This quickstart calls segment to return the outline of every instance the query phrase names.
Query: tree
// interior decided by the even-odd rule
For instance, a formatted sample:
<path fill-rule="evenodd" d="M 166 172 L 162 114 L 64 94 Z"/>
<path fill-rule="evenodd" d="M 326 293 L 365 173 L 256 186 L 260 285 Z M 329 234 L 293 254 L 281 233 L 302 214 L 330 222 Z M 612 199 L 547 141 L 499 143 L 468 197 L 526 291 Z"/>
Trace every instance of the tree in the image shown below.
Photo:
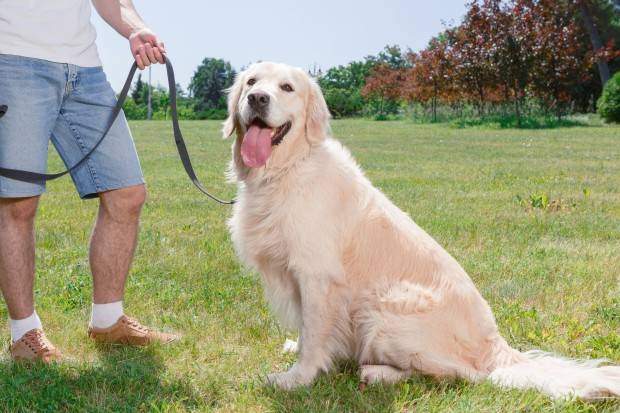
<path fill-rule="evenodd" d="M 401 50 L 400 46 L 396 45 L 386 45 L 384 49 L 375 56 L 366 56 L 366 62 L 370 64 L 371 68 L 379 64 L 385 64 L 390 67 L 394 69 L 401 69 L 405 68 L 409 66 L 409 62 L 406 55 Z"/>
<path fill-rule="evenodd" d="M 532 69 L 532 90 L 545 107 L 554 110 L 559 120 L 568 106 L 574 99 L 575 91 L 581 83 L 589 81 L 591 77 L 592 53 L 589 49 L 587 35 L 575 19 L 576 13 L 571 2 L 548 0 L 539 0 L 534 6 L 533 12 L 536 17 L 533 28 L 536 36 L 536 42 L 532 52 L 535 63 Z"/>
<path fill-rule="evenodd" d="M 410 68 L 406 69 L 405 81 L 401 93 L 402 97 L 409 102 L 419 102 L 426 105 L 430 100 L 433 122 L 437 121 L 437 107 L 440 100 L 447 103 L 453 103 L 459 99 L 458 92 L 454 87 L 453 76 L 453 67 L 450 47 L 445 36 L 440 36 L 431 40 L 428 47 L 419 53 L 409 53 Z"/>
<path fill-rule="evenodd" d="M 594 57 L 600 62 L 611 62 L 612 70 L 618 63 L 620 53 L 614 49 L 614 40 L 620 40 L 620 17 L 615 15 L 609 0 L 470 0 L 467 6 L 467 13 L 460 24 L 443 32 L 422 51 L 407 54 L 407 64 L 403 63 L 401 49 L 395 46 L 388 46 L 376 56 L 366 59 L 377 66 L 367 79 L 363 95 L 366 99 L 376 98 L 381 103 L 393 101 L 399 88 L 401 100 L 430 105 L 433 120 L 437 120 L 437 107 L 440 102 L 460 111 L 464 103 L 470 103 L 476 108 L 480 117 L 500 107 L 504 111 L 511 106 L 519 127 L 521 124 L 525 105 L 529 102 L 538 102 L 545 112 L 554 111 L 558 119 L 569 110 L 590 110 L 600 90 L 594 78 Z M 581 2 L 587 2 L 594 27 L 600 32 L 601 39 L 608 39 L 605 45 L 593 52 L 580 9 Z"/>
<path fill-rule="evenodd" d="M 152 106 L 155 119 L 167 119 L 170 102 L 169 91 L 161 86 L 158 86 L 152 90 Z"/>
<path fill-rule="evenodd" d="M 493 64 L 492 56 L 491 21 L 488 10 L 482 7 L 477 0 L 472 0 L 468 5 L 468 11 L 461 25 L 446 32 L 452 47 L 452 57 L 455 67 L 455 78 L 461 89 L 461 93 L 469 99 L 477 108 L 479 116 L 484 116 L 486 102 L 492 101 L 491 91 L 498 85 L 497 71 Z"/>
<path fill-rule="evenodd" d="M 339 66 L 331 68 L 322 75 L 319 79 L 320 86 L 327 88 L 350 89 L 359 89 L 363 87 L 366 79 L 369 75 L 374 65 L 372 61 L 367 60 L 365 61 L 354 61 L 345 66 Z"/>
<path fill-rule="evenodd" d="M 359 115 L 363 111 L 366 101 L 361 95 L 361 91 L 372 68 L 373 63 L 367 61 L 355 61 L 345 66 L 340 66 L 332 68 L 319 77 L 318 81 L 322 89 L 329 108 L 333 116 L 338 117 L 342 117 Z"/>
<path fill-rule="evenodd" d="M 139 105 L 146 103 L 146 97 L 148 93 L 148 85 L 142 81 L 142 74 L 139 72 L 137 81 L 134 84 L 133 89 L 131 93 L 131 97 L 136 104 Z"/>
<path fill-rule="evenodd" d="M 530 73 L 534 60 L 533 50 L 536 40 L 536 36 L 533 29 L 535 20 L 533 0 L 514 0 L 506 4 L 494 1 L 485 1 L 484 6 L 489 10 L 490 26 L 491 30 L 490 37 L 491 45 L 490 52 L 495 71 L 495 75 L 503 92 L 503 102 L 512 103 L 518 127 L 521 127 L 522 107 L 531 79 Z"/>
<path fill-rule="evenodd" d="M 211 58 L 205 58 L 192 77 L 189 89 L 195 101 L 195 110 L 198 112 L 213 110 L 225 110 L 226 106 L 226 97 L 225 90 L 232 85 L 236 74 L 230 63 L 221 59 Z"/>
<path fill-rule="evenodd" d="M 373 98 L 378 100 L 378 111 L 380 115 L 386 115 L 386 108 L 391 103 L 397 102 L 401 96 L 403 85 L 405 81 L 405 73 L 404 69 L 396 69 L 391 67 L 386 63 L 382 63 L 375 66 L 371 72 L 371 75 L 366 79 L 366 83 L 362 91 L 362 95 L 366 97 Z"/>
<path fill-rule="evenodd" d="M 601 83 L 603 87 L 610 78 L 610 71 L 607 60 L 603 53 L 604 51 L 604 45 L 602 41 L 597 27 L 594 22 L 591 11 L 591 5 L 589 0 L 578 0 L 578 3 L 582 18 L 589 34 L 594 54 L 595 54 Z"/>
<path fill-rule="evenodd" d="M 146 119 L 147 115 L 147 110 L 145 105 L 140 105 L 136 104 L 136 103 L 132 97 L 128 97 L 123 106 L 123 110 L 125 115 L 127 119 L 134 120 L 142 120 Z"/>

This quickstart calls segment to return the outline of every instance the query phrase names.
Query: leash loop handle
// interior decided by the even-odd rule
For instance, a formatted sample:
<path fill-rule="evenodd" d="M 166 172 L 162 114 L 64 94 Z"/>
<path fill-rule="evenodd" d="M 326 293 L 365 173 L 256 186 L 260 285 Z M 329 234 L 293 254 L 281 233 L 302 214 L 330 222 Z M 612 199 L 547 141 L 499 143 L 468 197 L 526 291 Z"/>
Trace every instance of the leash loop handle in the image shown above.
<path fill-rule="evenodd" d="M 137 70 L 137 65 L 134 61 L 111 115 L 110 120 L 104 132 L 97 142 L 78 162 L 63 172 L 54 173 L 50 174 L 0 167 L 0 175 L 12 179 L 24 182 L 33 183 L 40 183 L 57 179 L 72 172 L 84 164 L 96 150 L 107 136 L 114 123 L 121 111 L 130 89 L 132 81 Z M 221 199 L 211 194 L 207 190 L 197 177 L 191 162 L 191 159 L 187 150 L 179 124 L 177 105 L 177 92 L 174 71 L 170 59 L 166 57 L 165 61 L 169 86 L 171 114 L 173 126 L 173 132 L 178 153 L 187 174 L 194 185 L 204 194 L 214 201 L 224 205 L 231 205 L 235 203 L 235 200 L 227 201 Z M 0 118 L 7 112 L 8 108 L 6 105 L 0 105 Z"/>

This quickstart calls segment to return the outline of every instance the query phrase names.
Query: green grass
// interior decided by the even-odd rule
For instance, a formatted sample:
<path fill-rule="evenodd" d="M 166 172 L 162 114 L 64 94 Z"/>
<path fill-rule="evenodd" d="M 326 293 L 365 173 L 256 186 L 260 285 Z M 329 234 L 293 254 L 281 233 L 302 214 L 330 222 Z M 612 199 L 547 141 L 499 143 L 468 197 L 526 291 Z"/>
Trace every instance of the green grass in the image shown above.
<path fill-rule="evenodd" d="M 620 403 L 553 402 L 537 392 L 501 391 L 487 384 L 474 385 L 458 381 L 438 381 L 417 377 L 396 386 L 371 386 L 359 392 L 355 364 L 343 364 L 339 370 L 320 378 L 312 387 L 288 393 L 263 386 L 263 377 L 269 372 L 287 369 L 295 357 L 279 353 L 285 338 L 295 336 L 280 329 L 265 304 L 257 275 L 238 265 L 225 225 L 230 209 L 212 203 L 192 188 L 177 158 L 168 122 L 135 122 L 132 126 L 150 191 L 150 199 L 145 207 L 139 248 L 129 283 L 126 302 L 128 311 L 150 325 L 182 332 L 185 338 L 176 346 L 135 349 L 97 347 L 86 338 L 91 289 L 87 258 L 87 241 L 96 210 L 96 201 L 80 202 L 68 178 L 51 184 L 41 206 L 37 230 L 37 308 L 50 337 L 72 360 L 59 366 L 27 368 L 12 365 L 5 354 L 0 366 L 0 411 L 229 411 L 334 412 L 350 411 L 571 412 L 618 412 Z M 511 344 L 523 350 L 538 348 L 574 357 L 606 357 L 620 363 L 620 127 L 577 127 L 546 130 L 494 130 L 487 128 L 458 129 L 444 125 L 346 120 L 334 122 L 334 132 L 352 151 L 373 182 L 460 261 L 494 309 L 501 331 Z M 235 189 L 224 182 L 223 173 L 228 161 L 230 142 L 219 140 L 219 122 L 185 122 L 182 126 L 201 178 L 217 193 L 229 198 Z M 53 169 L 59 169 L 58 159 L 52 160 Z M 3 307 L 0 318 L 8 319 Z"/>

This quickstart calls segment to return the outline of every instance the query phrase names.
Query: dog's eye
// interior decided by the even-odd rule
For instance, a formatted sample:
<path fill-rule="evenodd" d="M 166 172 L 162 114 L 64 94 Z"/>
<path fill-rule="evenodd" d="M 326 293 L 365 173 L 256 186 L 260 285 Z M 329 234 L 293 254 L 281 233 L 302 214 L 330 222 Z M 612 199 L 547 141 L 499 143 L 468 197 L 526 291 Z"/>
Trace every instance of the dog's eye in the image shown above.
<path fill-rule="evenodd" d="M 251 78 L 247 81 L 247 85 L 251 86 L 255 84 L 256 83 L 256 79 L 255 78 Z"/>
<path fill-rule="evenodd" d="M 289 93 L 294 91 L 293 87 L 290 84 L 286 83 L 281 85 L 281 89 L 284 91 L 289 92 Z"/>

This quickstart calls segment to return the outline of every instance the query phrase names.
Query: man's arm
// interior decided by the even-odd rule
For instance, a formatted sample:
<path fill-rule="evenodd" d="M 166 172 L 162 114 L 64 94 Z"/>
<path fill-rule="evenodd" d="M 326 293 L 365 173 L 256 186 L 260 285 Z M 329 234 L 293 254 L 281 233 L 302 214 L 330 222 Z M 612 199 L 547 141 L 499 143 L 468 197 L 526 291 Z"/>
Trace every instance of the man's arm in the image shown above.
<path fill-rule="evenodd" d="M 164 44 L 158 38 L 146 25 L 136 10 L 131 0 L 91 0 L 94 6 L 101 17 L 120 34 L 129 40 L 131 52 L 135 59 L 138 66 L 143 69 L 151 64 L 158 63 L 164 63 L 164 57 L 165 51 Z"/>

